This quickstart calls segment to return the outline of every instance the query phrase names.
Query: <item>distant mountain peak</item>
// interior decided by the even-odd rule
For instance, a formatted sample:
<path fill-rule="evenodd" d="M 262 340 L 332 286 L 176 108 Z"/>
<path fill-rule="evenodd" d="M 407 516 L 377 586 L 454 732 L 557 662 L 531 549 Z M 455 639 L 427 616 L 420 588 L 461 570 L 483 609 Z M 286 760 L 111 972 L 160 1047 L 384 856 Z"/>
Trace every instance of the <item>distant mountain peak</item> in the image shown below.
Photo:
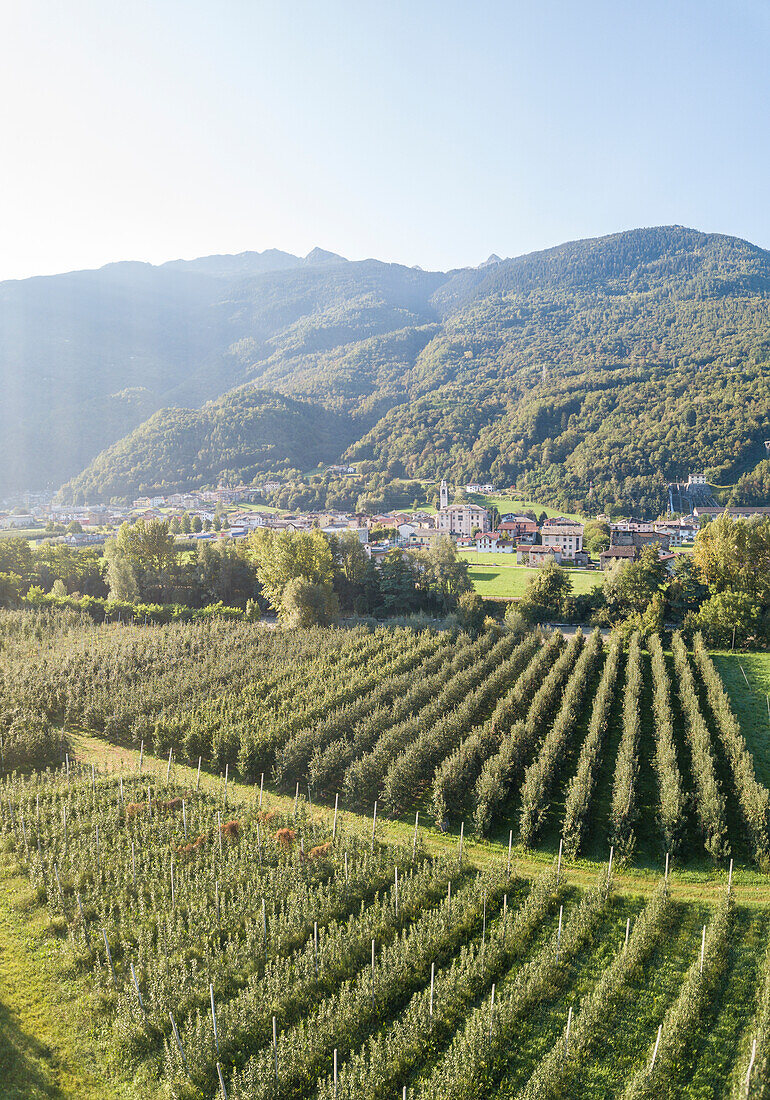
<path fill-rule="evenodd" d="M 487 259 L 487 260 L 478 265 L 481 268 L 498 264 L 502 262 L 502 258 L 497 255 L 493 253 Z"/>
<path fill-rule="evenodd" d="M 314 266 L 323 264 L 336 263 L 347 263 L 346 258 L 332 252 L 316 247 L 305 256 L 304 261 L 305 264 Z"/>

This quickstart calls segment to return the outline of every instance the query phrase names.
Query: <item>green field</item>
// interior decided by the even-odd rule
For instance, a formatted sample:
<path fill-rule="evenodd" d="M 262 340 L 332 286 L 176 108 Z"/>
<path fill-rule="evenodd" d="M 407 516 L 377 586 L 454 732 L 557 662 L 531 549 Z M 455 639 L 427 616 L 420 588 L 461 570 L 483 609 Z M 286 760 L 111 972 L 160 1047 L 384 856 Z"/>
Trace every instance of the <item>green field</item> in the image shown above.
<path fill-rule="evenodd" d="M 515 556 L 500 554 L 483 554 L 462 551 L 461 556 L 472 562 L 469 572 L 469 577 L 475 589 L 480 595 L 490 598 L 519 598 L 524 595 L 529 580 L 540 572 L 536 567 L 518 566 L 496 561 L 489 564 L 478 564 L 476 559 L 502 559 L 515 560 Z M 574 569 L 569 569 L 568 573 L 572 583 L 573 594 L 587 593 L 597 584 L 602 584 L 602 572 Z"/>

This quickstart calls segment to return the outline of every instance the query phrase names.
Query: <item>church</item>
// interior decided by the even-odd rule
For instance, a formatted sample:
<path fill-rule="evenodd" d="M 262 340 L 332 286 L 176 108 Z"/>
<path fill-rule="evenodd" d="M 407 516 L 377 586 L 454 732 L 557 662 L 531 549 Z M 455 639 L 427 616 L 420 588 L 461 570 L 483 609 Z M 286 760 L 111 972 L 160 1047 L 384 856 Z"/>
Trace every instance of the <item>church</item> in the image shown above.
<path fill-rule="evenodd" d="M 491 530 L 490 516 L 488 510 L 480 506 L 472 504 L 449 504 L 449 495 L 447 481 L 442 479 L 440 487 L 440 507 L 437 515 L 436 524 L 439 531 L 458 537 L 471 537 L 475 531 L 487 532 Z"/>

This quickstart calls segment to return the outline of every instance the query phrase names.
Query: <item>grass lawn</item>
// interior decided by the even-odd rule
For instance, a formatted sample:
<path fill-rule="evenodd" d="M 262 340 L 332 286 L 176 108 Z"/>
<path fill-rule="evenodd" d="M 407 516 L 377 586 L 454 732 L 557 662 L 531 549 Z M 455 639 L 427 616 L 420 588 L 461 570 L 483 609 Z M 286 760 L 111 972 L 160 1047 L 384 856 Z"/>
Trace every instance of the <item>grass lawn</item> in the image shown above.
<path fill-rule="evenodd" d="M 748 746 L 754 757 L 757 776 L 766 786 L 770 788 L 770 717 L 768 713 L 767 696 L 770 692 L 770 653 L 724 653 L 712 653 L 712 658 L 719 672 Z"/>
<path fill-rule="evenodd" d="M 520 597 L 524 595 L 528 581 L 540 572 L 538 568 L 493 562 L 485 565 L 471 564 L 469 571 L 469 576 L 477 592 L 484 597 Z M 594 585 L 602 583 L 602 574 L 598 571 L 571 569 L 568 571 L 572 584 L 573 595 L 588 593 Z M 485 554 L 481 555 L 470 552 L 476 558 L 508 558 L 514 556 Z"/>
<path fill-rule="evenodd" d="M 0 1100 L 113 1100 L 156 1096 L 156 1089 L 146 1081 L 139 1086 L 108 1079 L 103 1068 L 102 1044 L 91 1015 L 91 1008 L 83 984 L 77 980 L 67 939 L 53 934 L 48 909 L 36 900 L 28 879 L 22 875 L 13 858 L 4 853 L 0 857 Z"/>

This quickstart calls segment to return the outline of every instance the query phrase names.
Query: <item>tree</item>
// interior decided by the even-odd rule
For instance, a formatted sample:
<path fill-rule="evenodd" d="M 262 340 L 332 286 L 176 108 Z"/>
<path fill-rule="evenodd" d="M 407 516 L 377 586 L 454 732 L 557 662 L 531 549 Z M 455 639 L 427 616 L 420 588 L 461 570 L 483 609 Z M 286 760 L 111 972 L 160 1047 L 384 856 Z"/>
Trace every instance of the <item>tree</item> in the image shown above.
<path fill-rule="evenodd" d="M 329 542 L 320 531 L 299 531 L 287 530 L 278 532 L 268 529 L 259 529 L 251 535 L 248 541 L 246 553 L 256 567 L 257 577 L 267 600 L 277 613 L 282 613 L 284 591 L 291 580 L 301 578 L 311 584 L 332 587 L 334 576 L 334 563 Z"/>
<path fill-rule="evenodd" d="M 192 521 L 189 513 L 183 512 L 181 519 L 181 532 L 184 534 L 190 534 L 192 530 Z"/>
<path fill-rule="evenodd" d="M 120 553 L 108 554 L 105 549 L 108 564 L 106 577 L 109 590 L 109 597 L 114 601 L 138 602 L 139 597 L 139 586 L 134 566 L 128 556 Z"/>
<path fill-rule="evenodd" d="M 120 525 L 116 537 L 106 540 L 104 554 L 107 561 L 107 577 L 111 598 L 135 601 L 140 598 L 163 601 L 172 581 L 170 571 L 175 562 L 175 545 L 168 521 L 139 519 L 132 525 L 126 522 Z"/>
<path fill-rule="evenodd" d="M 197 514 L 192 517 L 192 531 L 195 533 L 201 533 L 203 526 L 203 522 L 199 514 Z"/>
<path fill-rule="evenodd" d="M 685 629 L 689 632 L 701 631 L 709 645 L 716 647 L 731 647 L 734 633 L 736 644 L 742 645 L 759 634 L 762 609 L 750 593 L 727 590 L 714 594 L 704 602 L 696 613 L 690 613 L 685 620 Z"/>
<path fill-rule="evenodd" d="M 16 573 L 8 571 L 0 571 L 0 607 L 16 607 L 20 601 L 23 594 L 29 587 L 22 577 Z"/>
<path fill-rule="evenodd" d="M 468 563 L 459 557 L 455 543 L 448 534 L 440 534 L 432 543 L 428 550 L 419 552 L 415 555 L 418 563 L 420 589 L 431 596 L 437 605 L 437 609 L 446 614 L 455 606 L 459 597 L 464 593 L 473 590 L 468 575 Z"/>
<path fill-rule="evenodd" d="M 572 582 L 568 573 L 552 561 L 542 568 L 529 582 L 524 596 L 519 605 L 521 613 L 531 622 L 541 622 L 561 617 L 563 602 L 572 592 Z"/>
<path fill-rule="evenodd" d="M 83 528 L 79 521 L 73 520 L 66 527 L 66 533 L 70 535 L 83 533 Z"/>
<path fill-rule="evenodd" d="M 611 534 L 609 524 L 604 521 L 596 520 L 591 520 L 584 525 L 583 542 L 586 549 L 592 554 L 598 554 L 609 547 Z"/>
<path fill-rule="evenodd" d="M 765 606 L 770 602 L 770 519 L 733 519 L 726 511 L 696 534 L 693 556 L 701 578 L 713 593 L 731 590 L 749 593 Z"/>
<path fill-rule="evenodd" d="M 458 624 L 463 630 L 474 635 L 483 629 L 486 616 L 485 602 L 479 594 L 474 591 L 468 591 L 459 596 L 455 613 Z"/>
<path fill-rule="evenodd" d="M 657 543 L 644 547 L 638 560 L 626 563 L 615 569 L 606 571 L 604 585 L 605 597 L 611 614 L 619 615 L 624 617 L 631 612 L 644 612 L 655 595 L 661 590 L 666 578 L 666 570 L 660 559 L 659 547 Z"/>
<path fill-rule="evenodd" d="M 24 581 L 29 578 L 33 570 L 33 557 L 31 548 L 27 539 L 15 536 L 0 539 L 0 573 L 13 573 Z"/>
<path fill-rule="evenodd" d="M 416 609 L 418 601 L 416 586 L 416 572 L 414 560 L 401 549 L 392 549 L 386 554 L 380 566 L 380 589 L 383 609 L 386 615 L 406 614 Z"/>
<path fill-rule="evenodd" d="M 328 626 L 337 620 L 339 613 L 339 602 L 330 582 L 314 583 L 303 576 L 296 576 L 289 580 L 282 592 L 280 613 L 283 620 L 293 627 L 307 627 L 315 625 Z"/>
<path fill-rule="evenodd" d="M 681 622 L 688 613 L 697 611 L 707 595 L 707 588 L 701 581 L 696 563 L 689 554 L 678 554 L 675 560 L 672 579 L 668 586 L 666 595 L 671 615 L 676 621 Z"/>
<path fill-rule="evenodd" d="M 170 521 L 169 529 L 171 534 L 176 535 L 181 533 L 182 529 L 181 521 L 178 515 L 173 515 Z"/>

